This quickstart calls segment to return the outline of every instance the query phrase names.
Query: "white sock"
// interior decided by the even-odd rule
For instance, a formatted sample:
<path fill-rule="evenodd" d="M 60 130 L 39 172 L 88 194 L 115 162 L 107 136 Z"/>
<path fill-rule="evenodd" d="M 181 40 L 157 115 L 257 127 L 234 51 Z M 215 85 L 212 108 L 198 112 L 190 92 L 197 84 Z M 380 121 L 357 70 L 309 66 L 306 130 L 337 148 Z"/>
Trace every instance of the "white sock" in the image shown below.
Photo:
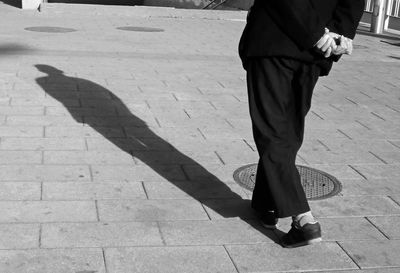
<path fill-rule="evenodd" d="M 299 226 L 301 227 L 308 223 L 315 224 L 316 222 L 311 212 L 312 211 L 307 211 L 309 212 L 302 213 L 298 215 L 292 217 L 293 222 Z"/>

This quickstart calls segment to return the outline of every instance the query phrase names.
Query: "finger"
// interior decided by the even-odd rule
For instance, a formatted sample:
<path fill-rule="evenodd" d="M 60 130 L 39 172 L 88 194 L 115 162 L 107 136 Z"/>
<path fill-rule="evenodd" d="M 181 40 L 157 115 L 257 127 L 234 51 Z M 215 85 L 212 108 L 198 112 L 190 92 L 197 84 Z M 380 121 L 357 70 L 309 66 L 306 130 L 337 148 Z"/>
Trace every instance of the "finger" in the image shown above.
<path fill-rule="evenodd" d="M 317 45 L 316 45 L 318 49 L 321 49 L 326 42 L 329 38 L 329 37 L 328 35 L 324 35 L 317 43 Z"/>
<path fill-rule="evenodd" d="M 324 52 L 326 52 L 331 46 L 334 41 L 333 38 L 329 37 L 329 38 L 322 47 L 321 50 Z"/>
<path fill-rule="evenodd" d="M 326 58 L 330 57 L 332 52 L 332 48 L 330 46 L 326 51 L 324 55 L 325 57 Z"/>

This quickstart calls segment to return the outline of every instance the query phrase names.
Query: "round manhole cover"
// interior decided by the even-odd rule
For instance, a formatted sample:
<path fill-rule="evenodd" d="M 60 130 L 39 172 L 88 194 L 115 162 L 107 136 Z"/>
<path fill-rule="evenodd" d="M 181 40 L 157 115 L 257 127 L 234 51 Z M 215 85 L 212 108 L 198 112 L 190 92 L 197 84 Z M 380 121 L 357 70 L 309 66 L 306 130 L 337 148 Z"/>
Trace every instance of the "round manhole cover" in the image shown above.
<path fill-rule="evenodd" d="M 307 199 L 312 200 L 316 200 L 325 199 L 337 195 L 341 191 L 342 187 L 341 183 L 334 177 L 326 173 L 309 167 L 297 165 L 297 168 L 300 174 L 301 178 L 301 182 L 304 190 L 306 194 Z M 257 164 L 252 164 L 241 167 L 234 172 L 234 180 L 241 186 L 249 190 L 253 190 L 254 188 L 257 169 Z"/>
<path fill-rule="evenodd" d="M 37 32 L 55 33 L 65 33 L 77 31 L 75 29 L 69 28 L 58 27 L 44 26 L 39 26 L 37 27 L 29 27 L 25 28 L 25 30 Z"/>
<path fill-rule="evenodd" d="M 117 29 L 127 31 L 144 32 L 162 32 L 165 30 L 160 28 L 145 27 L 141 27 L 127 26 L 125 27 L 117 27 Z"/>

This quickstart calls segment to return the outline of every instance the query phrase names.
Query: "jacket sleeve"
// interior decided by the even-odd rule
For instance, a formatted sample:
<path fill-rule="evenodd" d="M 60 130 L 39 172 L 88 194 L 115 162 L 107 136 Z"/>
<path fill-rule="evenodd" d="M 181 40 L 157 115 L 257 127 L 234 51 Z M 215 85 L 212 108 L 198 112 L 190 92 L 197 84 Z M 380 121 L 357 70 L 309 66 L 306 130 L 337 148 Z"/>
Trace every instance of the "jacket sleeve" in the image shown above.
<path fill-rule="evenodd" d="M 277 25 L 302 49 L 311 49 L 319 40 L 324 34 L 325 27 L 328 20 L 324 20 L 318 16 L 318 14 L 311 4 L 309 0 L 264 0 L 263 4 L 269 14 Z"/>
<path fill-rule="evenodd" d="M 327 27 L 332 31 L 349 38 L 352 39 L 355 37 L 356 31 L 357 28 L 365 7 L 365 0 L 339 0 L 331 21 L 328 23 Z"/>

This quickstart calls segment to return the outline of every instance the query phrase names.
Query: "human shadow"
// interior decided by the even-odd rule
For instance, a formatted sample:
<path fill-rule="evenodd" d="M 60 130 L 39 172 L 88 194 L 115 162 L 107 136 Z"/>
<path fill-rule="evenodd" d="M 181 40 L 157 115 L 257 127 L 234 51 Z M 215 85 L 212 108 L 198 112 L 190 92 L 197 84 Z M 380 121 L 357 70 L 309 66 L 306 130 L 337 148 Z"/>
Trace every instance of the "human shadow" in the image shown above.
<path fill-rule="evenodd" d="M 151 130 L 145 122 L 133 114 L 121 100 L 109 90 L 96 83 L 85 79 L 67 76 L 60 70 L 49 65 L 39 64 L 35 68 L 48 75 L 36 79 L 37 84 L 50 96 L 61 102 L 68 111 L 77 122 L 91 127 L 121 150 L 141 161 L 166 180 L 216 213 L 224 218 L 239 218 L 246 222 L 272 240 L 277 243 L 282 234 L 279 230 L 274 232 L 264 229 L 255 219 L 254 214 L 250 206 L 250 202 L 234 192 L 224 183 L 198 163 L 181 152 Z M 71 103 L 71 97 L 79 98 L 83 93 L 87 97 L 95 94 L 96 99 L 101 99 L 102 103 L 84 107 Z M 172 169 L 178 164 L 185 175 L 183 177 L 178 175 Z M 125 132 L 125 135 L 115 137 L 111 132 Z M 55 87 L 55 83 L 62 85 L 62 89 Z M 185 171 L 185 167 L 189 167 L 192 172 Z M 130 130 L 124 130 L 128 125 Z"/>
<path fill-rule="evenodd" d="M 22 1 L 14 0 L 1 0 L 0 2 L 1 2 L 10 6 L 12 6 L 18 8 L 22 8 Z"/>

